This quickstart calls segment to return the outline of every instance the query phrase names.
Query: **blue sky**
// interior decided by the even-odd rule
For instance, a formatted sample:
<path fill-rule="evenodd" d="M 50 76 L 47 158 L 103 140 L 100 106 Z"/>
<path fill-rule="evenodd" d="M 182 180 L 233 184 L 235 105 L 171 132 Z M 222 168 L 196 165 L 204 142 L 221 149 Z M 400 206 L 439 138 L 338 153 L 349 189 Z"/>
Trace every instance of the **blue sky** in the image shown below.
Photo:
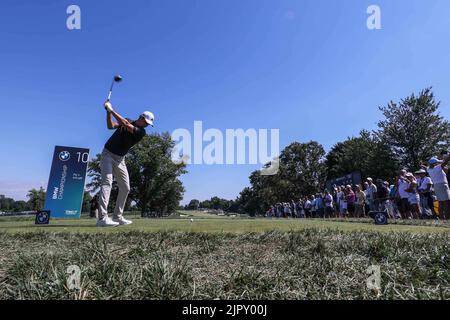
<path fill-rule="evenodd" d="M 90 148 L 92 154 L 99 153 L 111 132 L 106 129 L 102 105 L 107 93 L 111 76 L 120 72 L 126 79 L 113 94 L 113 102 L 119 112 L 131 118 L 148 109 L 156 114 L 156 132 L 172 131 L 178 128 L 192 129 L 194 120 L 202 120 L 205 128 L 231 129 L 240 128 L 279 128 L 281 148 L 293 141 L 317 140 L 328 149 L 335 143 L 364 129 L 374 129 L 381 115 L 377 107 L 432 85 L 442 105 L 442 114 L 449 119 L 450 85 L 450 2 L 446 0 L 389 0 L 385 1 L 343 0 L 292 0 L 207 0 L 121 1 L 1 0 L 0 5 L 0 56 L 2 75 L 0 79 L 0 107 L 2 118 L 0 141 L 0 193 L 22 200 L 30 187 L 46 186 L 54 145 L 64 145 Z M 188 166 L 189 173 L 181 179 L 186 187 L 185 201 L 195 198 L 203 200 L 215 195 L 233 199 L 248 183 L 248 174 L 259 167 L 254 165 Z M 382 30 L 369 31 L 366 26 L 366 9 L 371 3 L 381 6 Z M 66 8 L 71 4 L 80 5 L 82 30 L 69 31 L 66 27 Z"/>

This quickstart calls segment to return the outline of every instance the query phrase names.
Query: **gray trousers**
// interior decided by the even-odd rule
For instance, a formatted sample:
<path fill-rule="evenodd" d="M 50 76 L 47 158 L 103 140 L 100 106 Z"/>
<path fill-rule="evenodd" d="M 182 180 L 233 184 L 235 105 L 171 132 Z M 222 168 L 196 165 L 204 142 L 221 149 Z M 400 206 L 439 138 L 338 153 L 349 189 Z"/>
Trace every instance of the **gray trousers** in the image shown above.
<path fill-rule="evenodd" d="M 108 215 L 108 205 L 112 188 L 113 176 L 116 180 L 118 185 L 119 191 L 113 216 L 113 218 L 120 218 L 123 214 L 126 202 L 130 189 L 129 177 L 124 157 L 119 156 L 112 153 L 105 149 L 103 149 L 100 166 L 101 168 L 102 182 L 99 203 L 99 208 L 98 219 L 101 219 Z"/>

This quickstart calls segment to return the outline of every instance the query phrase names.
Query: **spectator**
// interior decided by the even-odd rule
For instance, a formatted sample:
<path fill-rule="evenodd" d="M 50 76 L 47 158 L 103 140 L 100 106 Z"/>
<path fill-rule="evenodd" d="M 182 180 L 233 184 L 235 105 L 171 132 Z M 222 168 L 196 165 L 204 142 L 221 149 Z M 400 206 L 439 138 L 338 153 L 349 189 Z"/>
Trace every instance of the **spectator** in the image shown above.
<path fill-rule="evenodd" d="M 314 218 L 316 217 L 317 211 L 316 201 L 318 200 L 316 198 L 313 194 L 310 199 L 311 203 L 311 217 Z"/>
<path fill-rule="evenodd" d="M 336 217 L 338 216 L 339 209 L 338 198 L 338 188 L 335 184 L 333 187 L 333 194 L 332 192 L 333 200 L 333 207 L 334 209 L 333 216 Z"/>
<path fill-rule="evenodd" d="M 431 218 L 434 214 L 434 203 L 432 195 L 432 190 L 433 184 L 431 178 L 427 176 L 427 172 L 423 169 L 414 172 L 417 176 L 418 190 L 420 198 L 420 205 L 422 214 L 422 218 Z"/>
<path fill-rule="evenodd" d="M 449 152 L 446 150 L 442 150 L 438 158 L 440 160 L 444 161 L 446 157 L 450 156 L 449 155 Z M 446 177 L 447 175 L 447 181 L 450 181 L 450 170 L 447 170 Z"/>
<path fill-rule="evenodd" d="M 303 203 L 302 199 L 299 199 L 297 203 L 296 204 L 296 208 L 298 217 L 301 218 L 305 218 L 305 213 L 303 207 Z"/>
<path fill-rule="evenodd" d="M 356 188 L 356 192 L 355 215 L 357 218 L 364 217 L 365 215 L 365 205 L 366 197 L 365 193 L 360 185 L 357 185 Z"/>
<path fill-rule="evenodd" d="M 346 188 L 346 194 L 347 210 L 350 216 L 350 217 L 354 217 L 355 205 L 356 199 L 355 194 L 352 189 L 350 185 L 347 185 Z"/>
<path fill-rule="evenodd" d="M 399 219 L 402 217 L 401 216 L 398 210 L 399 205 L 398 201 L 400 200 L 397 188 L 394 183 L 393 185 L 390 185 L 389 197 L 389 201 L 387 204 L 387 208 L 388 214 L 391 218 L 395 219 Z"/>
<path fill-rule="evenodd" d="M 433 183 L 434 187 L 435 196 L 439 202 L 439 215 L 441 219 L 446 219 L 450 218 L 450 191 L 447 178 L 448 168 L 446 167 L 450 159 L 447 155 L 444 160 L 440 160 L 436 158 L 431 158 L 428 163 L 429 165 L 427 171 Z"/>
<path fill-rule="evenodd" d="M 388 186 L 389 184 L 380 179 L 377 179 L 377 195 L 375 201 L 377 210 L 380 211 L 386 211 L 386 206 L 389 196 L 389 191 L 390 191 Z"/>
<path fill-rule="evenodd" d="M 326 189 L 324 198 L 325 208 L 325 217 L 328 218 L 332 217 L 334 209 L 333 208 L 333 198 L 331 194 L 330 194 L 328 190 L 327 191 Z"/>
<path fill-rule="evenodd" d="M 266 212 L 266 217 L 271 218 L 274 216 L 274 206 L 270 206 L 269 210 Z"/>
<path fill-rule="evenodd" d="M 284 216 L 285 218 L 289 218 L 291 214 L 290 205 L 288 203 L 284 203 Z"/>
<path fill-rule="evenodd" d="M 397 179 L 396 186 L 399 194 L 400 200 L 400 213 L 403 219 L 407 219 L 411 217 L 411 215 L 409 203 L 409 193 L 405 190 L 409 188 L 410 183 L 406 176 L 407 172 L 404 169 L 400 171 L 399 176 Z"/>
<path fill-rule="evenodd" d="M 339 215 L 341 218 L 346 216 L 347 211 L 347 203 L 345 197 L 345 190 L 343 187 L 339 187 L 339 191 L 337 196 L 339 204 Z"/>
<path fill-rule="evenodd" d="M 323 199 L 323 195 L 320 193 L 316 195 L 316 199 L 315 203 L 316 207 L 316 212 L 318 216 L 318 217 L 323 218 L 324 216 L 325 208 Z"/>
<path fill-rule="evenodd" d="M 278 203 L 277 206 L 277 217 L 279 218 L 283 217 L 284 213 L 284 209 L 281 203 Z"/>
<path fill-rule="evenodd" d="M 375 200 L 377 191 L 377 188 L 373 182 L 373 179 L 369 177 L 366 179 L 367 183 L 367 188 L 366 197 L 368 201 L 370 211 L 377 211 L 378 208 L 376 208 Z"/>
<path fill-rule="evenodd" d="M 312 203 L 310 199 L 307 198 L 309 197 L 305 197 L 304 205 L 303 206 L 306 218 L 310 218 L 312 217 L 311 214 Z"/>
<path fill-rule="evenodd" d="M 412 218 L 417 219 L 420 217 L 420 199 L 417 188 L 417 182 L 413 174 L 412 173 L 408 173 L 405 175 L 409 183 L 408 187 L 405 191 L 409 193 L 409 197 L 408 199 L 409 203 L 409 207 L 412 215 Z"/>
<path fill-rule="evenodd" d="M 368 189 L 369 185 L 367 181 L 365 181 L 363 185 L 363 190 L 365 194 L 366 199 L 365 202 L 365 212 L 370 212 L 370 209 L 368 197 L 367 198 L 368 193 Z"/>
<path fill-rule="evenodd" d="M 291 200 L 290 209 L 291 209 L 291 213 L 293 218 L 297 218 L 298 216 L 297 212 L 297 208 L 296 204 L 294 200 Z"/>

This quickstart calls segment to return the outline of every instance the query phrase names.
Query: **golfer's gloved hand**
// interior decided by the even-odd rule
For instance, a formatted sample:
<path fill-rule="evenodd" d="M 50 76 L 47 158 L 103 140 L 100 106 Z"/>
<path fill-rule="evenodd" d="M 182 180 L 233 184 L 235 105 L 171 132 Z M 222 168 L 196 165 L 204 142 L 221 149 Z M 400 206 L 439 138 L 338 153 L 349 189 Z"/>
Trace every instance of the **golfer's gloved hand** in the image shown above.
<path fill-rule="evenodd" d="M 112 104 L 108 101 L 107 100 L 104 104 L 105 109 L 109 112 L 112 112 L 113 110 Z"/>

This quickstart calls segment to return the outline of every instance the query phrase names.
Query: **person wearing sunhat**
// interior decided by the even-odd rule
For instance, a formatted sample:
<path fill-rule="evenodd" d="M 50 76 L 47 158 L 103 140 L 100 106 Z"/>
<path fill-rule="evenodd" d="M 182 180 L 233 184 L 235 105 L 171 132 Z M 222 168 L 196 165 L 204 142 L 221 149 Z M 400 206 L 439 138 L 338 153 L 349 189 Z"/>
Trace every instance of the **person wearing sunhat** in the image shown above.
<path fill-rule="evenodd" d="M 431 218 L 434 214 L 434 206 L 433 202 L 432 191 L 433 183 L 431 179 L 427 174 L 426 170 L 421 169 L 415 172 L 415 174 L 417 177 L 418 186 L 418 190 L 420 198 L 420 205 L 422 212 L 422 218 Z"/>
<path fill-rule="evenodd" d="M 154 116 L 151 112 L 147 111 L 143 112 L 136 121 L 129 120 L 124 118 L 114 110 L 111 103 L 108 101 L 103 104 L 107 112 L 107 128 L 115 131 L 106 143 L 102 152 L 100 165 L 101 171 L 101 187 L 99 199 L 99 208 L 97 224 L 98 227 L 112 227 L 120 225 L 127 225 L 133 222 L 123 217 L 123 213 L 130 188 L 129 176 L 125 162 L 125 156 L 132 147 L 141 141 L 146 134 L 145 128 L 149 125 L 153 126 Z M 113 219 L 108 218 L 108 204 L 112 187 L 113 175 L 117 182 L 119 190 L 113 215 Z M 116 121 L 112 120 L 114 116 Z"/>
<path fill-rule="evenodd" d="M 411 213 L 409 204 L 409 200 L 410 194 L 406 191 L 408 188 L 410 184 L 406 176 L 408 172 L 404 169 L 403 169 L 399 171 L 399 175 L 396 180 L 396 188 L 398 192 L 399 198 L 400 196 L 399 206 L 399 210 L 401 215 L 403 219 L 407 219 L 411 217 Z"/>
<path fill-rule="evenodd" d="M 450 218 L 450 191 L 447 178 L 448 168 L 446 167 L 450 160 L 449 156 L 446 156 L 441 160 L 435 157 L 431 158 L 428 162 L 429 167 L 425 167 L 433 183 L 434 187 L 435 196 L 439 202 L 439 215 L 441 219 L 446 219 Z"/>
<path fill-rule="evenodd" d="M 373 183 L 373 179 L 369 177 L 366 179 L 367 185 L 366 194 L 366 198 L 368 202 L 370 211 L 377 211 L 378 209 L 375 202 L 376 198 L 377 190 L 377 186 Z"/>
<path fill-rule="evenodd" d="M 405 191 L 409 194 L 408 200 L 409 204 L 409 208 L 412 216 L 408 217 L 411 219 L 411 218 L 418 219 L 420 216 L 421 211 L 420 210 L 420 197 L 417 189 L 418 185 L 417 186 L 417 181 L 413 174 L 408 172 L 405 176 L 409 183 L 408 187 Z"/>

